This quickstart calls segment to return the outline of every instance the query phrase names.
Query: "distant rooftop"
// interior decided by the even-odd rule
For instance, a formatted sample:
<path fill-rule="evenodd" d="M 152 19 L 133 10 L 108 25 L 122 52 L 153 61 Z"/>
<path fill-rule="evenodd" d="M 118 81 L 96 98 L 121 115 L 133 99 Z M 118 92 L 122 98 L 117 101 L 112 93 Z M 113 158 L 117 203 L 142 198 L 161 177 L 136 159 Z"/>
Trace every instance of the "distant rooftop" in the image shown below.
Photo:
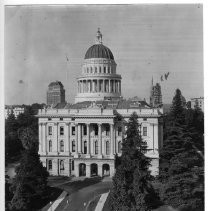
<path fill-rule="evenodd" d="M 139 101 L 128 100 L 124 100 L 116 101 L 113 100 L 109 101 L 98 101 L 94 102 L 90 101 L 79 102 L 75 104 L 63 103 L 59 103 L 55 105 L 48 106 L 47 108 L 60 109 L 82 109 L 90 107 L 100 107 L 106 109 L 123 109 L 142 108 L 151 108 L 151 106 L 144 101 L 143 100 Z"/>
<path fill-rule="evenodd" d="M 63 87 L 63 84 L 59 81 L 54 81 L 56 82 L 51 82 L 48 86 L 48 87 L 55 86 L 59 85 L 59 86 Z"/>

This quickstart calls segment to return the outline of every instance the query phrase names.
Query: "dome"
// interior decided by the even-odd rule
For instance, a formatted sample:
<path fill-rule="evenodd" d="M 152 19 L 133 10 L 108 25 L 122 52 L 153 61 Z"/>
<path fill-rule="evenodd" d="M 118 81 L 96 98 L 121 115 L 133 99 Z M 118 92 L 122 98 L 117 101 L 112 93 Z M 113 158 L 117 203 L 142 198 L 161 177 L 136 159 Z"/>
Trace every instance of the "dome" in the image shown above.
<path fill-rule="evenodd" d="M 103 58 L 110 59 L 114 60 L 114 57 L 110 49 L 102 44 L 100 43 L 101 44 L 96 44 L 90 47 L 87 51 L 85 55 L 85 59 L 98 58 Z"/>

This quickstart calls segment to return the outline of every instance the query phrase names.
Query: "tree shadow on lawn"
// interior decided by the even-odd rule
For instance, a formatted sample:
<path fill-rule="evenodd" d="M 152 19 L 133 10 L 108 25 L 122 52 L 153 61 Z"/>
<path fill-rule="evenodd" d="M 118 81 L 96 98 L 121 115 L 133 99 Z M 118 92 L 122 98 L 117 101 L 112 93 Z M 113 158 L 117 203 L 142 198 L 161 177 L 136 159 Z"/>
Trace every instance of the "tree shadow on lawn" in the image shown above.
<path fill-rule="evenodd" d="M 61 185 L 61 184 L 69 181 L 69 182 L 71 181 L 71 177 L 63 176 L 49 176 L 48 179 L 48 186 L 57 187 Z"/>
<path fill-rule="evenodd" d="M 73 181 L 59 186 L 59 188 L 61 188 L 68 192 L 68 193 L 72 193 L 81 189 L 95 184 L 101 182 L 102 178 L 100 177 L 94 177 L 90 178 L 85 178 L 85 179 L 81 181 L 82 180 L 77 181 Z"/>

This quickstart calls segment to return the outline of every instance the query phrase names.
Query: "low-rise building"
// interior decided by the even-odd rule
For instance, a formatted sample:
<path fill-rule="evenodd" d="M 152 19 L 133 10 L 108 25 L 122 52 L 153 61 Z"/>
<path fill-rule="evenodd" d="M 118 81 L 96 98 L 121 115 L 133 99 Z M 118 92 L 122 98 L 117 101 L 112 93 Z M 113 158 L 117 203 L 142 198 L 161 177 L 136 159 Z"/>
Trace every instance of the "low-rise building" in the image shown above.
<path fill-rule="evenodd" d="M 25 110 L 24 107 L 19 107 L 9 106 L 5 106 L 5 119 L 7 119 L 9 115 L 13 112 L 15 117 L 16 118 L 17 118 L 19 114 L 24 113 Z"/>
<path fill-rule="evenodd" d="M 191 98 L 191 108 L 193 108 L 194 109 L 197 105 L 204 113 L 204 97 L 201 97 L 197 98 Z"/>

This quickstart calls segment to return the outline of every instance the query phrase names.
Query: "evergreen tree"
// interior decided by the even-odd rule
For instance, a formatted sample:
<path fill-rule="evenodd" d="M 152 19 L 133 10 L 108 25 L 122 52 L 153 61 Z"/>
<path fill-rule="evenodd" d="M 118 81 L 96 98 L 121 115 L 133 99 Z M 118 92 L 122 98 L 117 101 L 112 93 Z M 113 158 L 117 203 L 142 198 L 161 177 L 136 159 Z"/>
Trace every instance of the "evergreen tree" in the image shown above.
<path fill-rule="evenodd" d="M 113 188 L 111 192 L 111 209 L 116 211 L 119 210 L 134 210 L 145 211 L 153 209 L 161 205 L 159 198 L 157 194 L 154 190 L 150 182 L 151 178 L 149 169 L 150 163 L 150 159 L 143 154 L 146 152 L 147 147 L 146 142 L 142 140 L 139 129 L 138 118 L 137 114 L 133 113 L 130 118 L 127 126 L 126 137 L 123 141 L 122 146 L 122 155 L 120 161 L 121 161 L 116 169 L 116 173 L 113 179 Z"/>
<path fill-rule="evenodd" d="M 5 159 L 6 165 L 9 161 L 9 160 L 15 156 L 19 156 L 22 149 L 22 145 L 20 139 L 19 141 L 17 130 L 18 132 L 18 123 L 15 117 L 13 110 L 12 111 L 8 116 L 8 117 L 5 121 Z"/>
<path fill-rule="evenodd" d="M 179 124 L 183 124 L 185 121 L 184 110 L 185 112 L 184 107 L 183 97 L 184 98 L 182 95 L 180 90 L 178 89 L 176 89 L 175 95 L 173 99 L 172 104 L 170 115 L 171 119 L 172 118 L 174 123 Z"/>
<path fill-rule="evenodd" d="M 41 163 L 37 150 L 37 142 L 33 140 L 33 144 L 28 143 L 34 139 L 34 137 L 29 137 L 28 134 L 34 135 L 32 131 L 27 131 L 25 130 L 22 135 L 22 140 L 25 150 L 22 154 L 21 161 L 20 159 L 20 164 L 16 169 L 16 175 L 12 184 L 11 190 L 13 191 L 14 195 L 11 201 L 11 205 L 10 206 L 11 210 L 25 211 L 28 210 L 36 210 L 40 203 L 39 202 L 44 195 L 47 187 L 47 181 L 48 173 Z"/>
<path fill-rule="evenodd" d="M 195 145 L 198 139 L 197 131 L 192 127 L 190 122 L 194 122 L 189 119 L 194 119 L 186 116 L 186 112 L 181 102 L 181 91 L 177 90 L 174 98 L 173 99 L 173 104 L 172 109 L 169 115 L 168 121 L 166 125 L 164 139 L 164 145 L 160 155 L 161 160 L 160 177 L 160 181 L 163 183 L 162 194 L 161 193 L 162 198 L 166 204 L 173 206 L 177 208 L 189 210 L 197 210 L 195 211 L 203 210 L 204 202 L 203 167 L 204 164 L 203 157 L 199 155 L 198 151 L 196 149 Z"/>

